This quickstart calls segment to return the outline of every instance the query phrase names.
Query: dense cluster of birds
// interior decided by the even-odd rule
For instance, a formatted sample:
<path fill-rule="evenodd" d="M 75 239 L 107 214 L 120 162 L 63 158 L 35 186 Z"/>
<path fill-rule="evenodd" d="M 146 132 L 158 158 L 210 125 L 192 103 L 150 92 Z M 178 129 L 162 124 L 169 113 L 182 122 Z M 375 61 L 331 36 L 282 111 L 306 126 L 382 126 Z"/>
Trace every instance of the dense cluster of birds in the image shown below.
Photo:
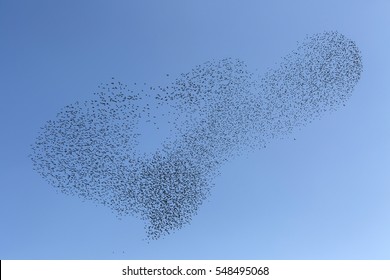
<path fill-rule="evenodd" d="M 64 107 L 53 120 L 48 121 L 41 129 L 32 148 L 31 157 L 35 170 L 53 186 L 63 193 L 94 201 L 110 208 L 119 216 L 134 215 L 144 220 L 148 239 L 157 239 L 176 230 L 189 223 L 209 194 L 221 164 L 245 152 L 263 148 L 273 139 L 289 135 L 293 129 L 304 125 L 321 116 L 326 112 L 335 110 L 348 100 L 362 73 L 361 55 L 355 43 L 338 32 L 325 32 L 307 37 L 294 51 L 287 55 L 275 69 L 271 69 L 262 75 L 251 72 L 242 60 L 229 58 L 201 64 L 164 86 L 150 86 L 145 83 L 128 86 L 113 79 L 108 84 L 101 84 L 98 91 L 91 100 L 75 103 Z"/>

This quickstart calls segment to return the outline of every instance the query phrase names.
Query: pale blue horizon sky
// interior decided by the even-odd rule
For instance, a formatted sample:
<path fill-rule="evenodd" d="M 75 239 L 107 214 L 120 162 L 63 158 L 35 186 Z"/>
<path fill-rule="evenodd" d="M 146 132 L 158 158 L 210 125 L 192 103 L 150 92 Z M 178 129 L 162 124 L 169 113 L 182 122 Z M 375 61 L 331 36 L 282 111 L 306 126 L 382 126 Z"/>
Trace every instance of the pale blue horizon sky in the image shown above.
<path fill-rule="evenodd" d="M 0 210 L 3 214 L 0 229 L 0 259 L 390 259 L 390 117 L 389 113 L 390 41 L 390 5 L 388 1 L 127 1 L 51 1 L 47 0 L 27 1 L 0 0 L 0 122 L 2 130 L 0 140 Z M 250 68 L 261 72 L 274 65 L 308 35 L 329 30 L 336 30 L 356 42 L 362 53 L 364 71 L 347 106 L 310 124 L 283 140 L 274 141 L 265 149 L 241 158 L 235 159 L 223 166 L 211 196 L 188 226 L 162 239 L 148 243 L 144 241 L 143 223 L 132 217 L 119 220 L 105 208 L 57 193 L 34 171 L 27 155 L 40 127 L 63 107 L 78 100 L 90 99 L 100 83 L 108 81 L 113 77 L 125 83 L 142 82 L 157 84 L 166 82 L 166 72 L 175 77 L 211 59 L 232 57 L 244 60 Z"/>

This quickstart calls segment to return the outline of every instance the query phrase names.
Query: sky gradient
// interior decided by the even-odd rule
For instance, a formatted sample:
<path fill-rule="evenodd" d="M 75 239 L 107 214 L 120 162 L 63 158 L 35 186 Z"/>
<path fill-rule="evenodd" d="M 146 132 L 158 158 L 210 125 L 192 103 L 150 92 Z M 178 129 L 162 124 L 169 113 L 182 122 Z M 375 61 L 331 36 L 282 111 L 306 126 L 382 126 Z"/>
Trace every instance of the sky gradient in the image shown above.
<path fill-rule="evenodd" d="M 390 171 L 390 142 L 389 91 L 390 39 L 388 35 L 390 5 L 385 1 L 315 1 L 274 1 L 270 3 L 253 1 L 0 1 L 0 49 L 1 113 L 0 209 L 3 214 L 0 233 L 0 259 L 390 259 Z M 190 224 L 162 239 L 148 243 L 143 240 L 145 236 L 143 222 L 131 216 L 119 220 L 109 209 L 58 193 L 34 171 L 28 155 L 41 126 L 56 115 L 63 107 L 76 101 L 90 100 L 100 83 L 110 82 L 112 76 L 126 84 L 140 83 L 163 84 L 198 65 L 210 60 L 231 57 L 245 61 L 250 69 L 262 73 L 274 67 L 308 35 L 331 30 L 337 31 L 354 41 L 361 51 L 364 69 L 360 80 L 345 107 L 314 121 L 281 140 L 273 141 L 267 148 L 234 159 L 224 164 L 209 197 Z"/>

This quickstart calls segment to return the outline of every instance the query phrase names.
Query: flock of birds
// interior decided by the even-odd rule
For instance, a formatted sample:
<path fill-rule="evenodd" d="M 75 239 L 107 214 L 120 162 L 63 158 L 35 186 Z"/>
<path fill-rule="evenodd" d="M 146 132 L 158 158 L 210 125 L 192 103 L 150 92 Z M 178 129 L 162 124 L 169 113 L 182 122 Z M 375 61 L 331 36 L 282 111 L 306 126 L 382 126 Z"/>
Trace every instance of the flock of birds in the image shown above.
<path fill-rule="evenodd" d="M 53 120 L 49 120 L 41 129 L 32 147 L 31 157 L 35 170 L 53 186 L 63 193 L 94 201 L 110 208 L 119 216 L 134 215 L 145 221 L 147 239 L 154 240 L 179 229 L 190 222 L 208 196 L 221 164 L 241 154 L 265 147 L 271 140 L 289 135 L 293 129 L 305 125 L 321 116 L 326 112 L 336 110 L 348 100 L 362 73 L 361 55 L 355 43 L 338 32 L 326 32 L 309 36 L 275 68 L 262 75 L 250 72 L 243 61 L 231 58 L 206 62 L 181 75 L 166 86 L 150 86 L 145 83 L 130 87 L 113 79 L 110 83 L 99 85 L 99 90 L 91 100 L 75 103 L 64 107 Z"/>

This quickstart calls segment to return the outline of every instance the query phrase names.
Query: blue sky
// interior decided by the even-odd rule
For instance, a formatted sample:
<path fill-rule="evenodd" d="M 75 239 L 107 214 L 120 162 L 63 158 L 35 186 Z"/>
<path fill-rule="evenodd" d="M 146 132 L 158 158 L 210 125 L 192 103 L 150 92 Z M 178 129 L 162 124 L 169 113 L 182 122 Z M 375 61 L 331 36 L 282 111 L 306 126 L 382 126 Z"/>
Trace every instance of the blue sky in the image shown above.
<path fill-rule="evenodd" d="M 207 1 L 15 1 L 0 0 L 0 115 L 1 128 L 0 147 L 0 210 L 2 214 L 0 237 L 0 259 L 390 259 L 390 254 L 390 138 L 389 94 L 390 40 L 388 35 L 390 3 L 385 1 Z M 148 243 L 144 241 L 143 223 L 132 216 L 119 220 L 106 208 L 57 193 L 33 170 L 28 154 L 41 126 L 65 106 L 78 100 L 88 100 L 101 82 L 109 82 L 112 76 L 125 83 L 142 82 L 157 84 L 166 82 L 167 76 L 176 77 L 209 60 L 232 57 L 244 60 L 250 68 L 262 72 L 276 64 L 308 35 L 334 29 L 356 42 L 362 53 L 364 69 L 362 77 L 346 107 L 312 122 L 285 139 L 273 141 L 267 148 L 230 161 L 222 167 L 211 196 L 188 226 L 162 239 Z"/>

